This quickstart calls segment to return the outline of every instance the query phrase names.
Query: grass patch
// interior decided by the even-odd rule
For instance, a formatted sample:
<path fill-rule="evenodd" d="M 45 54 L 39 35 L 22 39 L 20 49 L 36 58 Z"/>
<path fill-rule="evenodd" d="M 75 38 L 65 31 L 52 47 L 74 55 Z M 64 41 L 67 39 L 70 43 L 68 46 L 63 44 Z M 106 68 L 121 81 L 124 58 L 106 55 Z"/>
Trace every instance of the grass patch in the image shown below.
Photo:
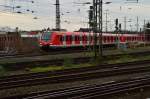
<path fill-rule="evenodd" d="M 0 76 L 4 76 L 6 72 L 5 68 L 4 67 L 0 65 Z"/>
<path fill-rule="evenodd" d="M 29 70 L 31 72 L 45 72 L 50 71 L 63 70 L 65 68 L 62 66 L 49 66 L 47 67 L 36 67 Z"/>
<path fill-rule="evenodd" d="M 73 59 L 68 57 L 65 57 L 64 59 L 63 66 L 66 67 L 72 67 L 73 63 Z"/>
<path fill-rule="evenodd" d="M 108 56 L 110 52 L 111 54 L 115 53 L 118 53 L 123 54 L 125 55 L 109 56 L 100 57 L 96 59 L 92 58 L 89 62 L 85 63 L 78 64 L 74 64 L 74 62 L 72 58 L 77 57 L 83 57 L 85 56 L 90 57 L 94 57 L 94 53 L 92 52 L 86 52 L 82 53 L 82 55 L 75 54 L 65 55 L 61 55 L 56 57 L 58 58 L 51 56 L 51 58 L 56 59 L 64 59 L 63 66 L 51 66 L 53 65 L 49 66 L 50 65 L 46 66 L 42 66 L 42 63 L 41 66 L 35 67 L 34 64 L 31 64 L 31 67 L 21 71 L 24 71 L 26 73 L 32 73 L 41 72 L 54 71 L 67 69 L 80 68 L 88 67 L 93 66 L 100 66 L 102 64 L 109 64 L 124 63 L 138 61 L 146 60 L 150 60 L 150 55 L 141 56 L 137 56 L 131 55 L 127 52 L 133 51 L 133 49 L 128 49 L 128 51 L 116 50 L 109 52 L 108 52 Z M 5 66 L 0 65 L 0 76 L 6 75 L 11 73 L 12 71 L 17 74 L 19 74 L 18 71 L 13 70 L 11 71 L 10 67 L 5 64 L 3 65 Z M 5 62 L 8 64 L 9 64 L 9 62 Z M 105 52 L 106 54 L 107 52 L 107 51 Z M 30 68 L 33 67 L 35 68 Z"/>
<path fill-rule="evenodd" d="M 73 60 L 70 58 L 65 58 L 63 65 L 64 66 L 50 66 L 44 67 L 46 66 L 42 67 L 36 67 L 29 70 L 29 71 L 34 72 L 39 72 L 54 71 L 67 69 L 80 68 L 81 68 L 93 66 L 98 66 L 102 64 L 111 64 L 124 63 L 137 61 L 148 60 L 150 59 L 150 55 L 146 56 L 142 57 L 144 56 L 138 56 L 140 57 L 129 55 L 130 54 L 126 54 L 124 55 L 123 55 L 115 57 L 113 56 L 114 57 L 107 56 L 102 58 L 102 57 L 96 59 L 92 58 L 89 62 L 81 64 L 73 64 Z"/>

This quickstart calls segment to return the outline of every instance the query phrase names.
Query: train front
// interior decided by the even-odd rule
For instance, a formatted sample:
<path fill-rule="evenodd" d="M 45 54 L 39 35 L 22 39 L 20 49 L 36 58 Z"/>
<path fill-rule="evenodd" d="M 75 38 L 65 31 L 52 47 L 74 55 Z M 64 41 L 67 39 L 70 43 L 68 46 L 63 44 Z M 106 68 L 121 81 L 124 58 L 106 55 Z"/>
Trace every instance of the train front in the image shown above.
<path fill-rule="evenodd" d="M 51 36 L 52 32 L 51 31 L 47 31 L 43 33 L 42 33 L 40 37 L 39 42 L 41 48 L 48 49 L 50 45 L 51 41 Z"/>

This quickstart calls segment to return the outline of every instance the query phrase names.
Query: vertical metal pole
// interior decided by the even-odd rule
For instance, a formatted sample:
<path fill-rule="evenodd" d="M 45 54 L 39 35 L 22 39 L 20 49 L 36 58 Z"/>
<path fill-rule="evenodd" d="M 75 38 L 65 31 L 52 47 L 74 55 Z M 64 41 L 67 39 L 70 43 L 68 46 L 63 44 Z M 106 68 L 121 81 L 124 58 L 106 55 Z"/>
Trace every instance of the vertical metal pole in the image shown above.
<path fill-rule="evenodd" d="M 139 17 L 137 15 L 137 34 L 139 31 Z"/>
<path fill-rule="evenodd" d="M 94 47 L 93 45 L 95 60 L 97 58 L 97 54 L 96 45 L 96 35 L 97 23 L 97 19 L 96 14 L 97 16 L 96 12 L 96 10 L 97 12 L 96 7 L 97 9 L 96 4 L 97 6 L 96 1 L 98 0 L 93 0 L 93 14 L 94 12 L 93 17 L 93 32 L 94 44 L 93 43 Z"/>
<path fill-rule="evenodd" d="M 95 59 L 97 57 L 97 50 L 98 52 L 99 52 L 99 56 L 103 56 L 103 52 L 102 39 L 102 0 L 93 0 L 93 12 L 94 12 L 93 16 L 94 14 L 93 19 L 94 25 L 93 25 L 94 39 L 94 45 Z M 97 40 L 99 44 L 98 43 L 99 48 L 98 51 L 97 48 Z M 98 32 L 98 36 L 97 38 L 97 34 Z"/>
<path fill-rule="evenodd" d="M 100 38 L 99 49 L 99 53 L 102 58 L 103 54 L 103 32 L 102 34 L 103 27 L 102 29 L 103 24 L 102 19 L 103 19 L 102 15 L 103 9 L 102 8 L 103 0 L 99 0 L 99 26 Z"/>
<path fill-rule="evenodd" d="M 146 25 L 145 27 L 146 23 L 146 20 L 144 18 L 144 47 L 146 44 L 145 45 L 146 40 Z"/>
<path fill-rule="evenodd" d="M 124 20 L 124 33 L 126 33 L 126 32 L 127 20 L 126 22 L 127 19 L 125 15 Z"/>
<path fill-rule="evenodd" d="M 60 31 L 61 26 L 60 28 L 60 21 L 61 23 L 60 18 L 60 4 L 59 0 L 56 0 L 56 30 Z"/>
<path fill-rule="evenodd" d="M 106 10 L 106 34 L 108 30 L 108 24 L 107 26 L 108 19 L 107 21 L 108 17 L 108 10 Z"/>
<path fill-rule="evenodd" d="M 96 0 L 95 3 L 95 33 L 94 31 L 95 35 L 95 54 L 97 58 L 97 37 L 98 27 L 97 29 L 98 25 L 98 0 Z"/>

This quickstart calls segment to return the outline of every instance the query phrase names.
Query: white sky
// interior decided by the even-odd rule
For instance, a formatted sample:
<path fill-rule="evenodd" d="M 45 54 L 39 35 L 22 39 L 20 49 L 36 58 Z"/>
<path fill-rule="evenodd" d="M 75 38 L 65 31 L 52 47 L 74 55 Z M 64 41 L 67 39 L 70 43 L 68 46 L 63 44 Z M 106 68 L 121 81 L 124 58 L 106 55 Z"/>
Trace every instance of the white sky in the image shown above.
<path fill-rule="evenodd" d="M 32 30 L 45 28 L 49 27 L 51 28 L 55 28 L 55 6 L 52 4 L 55 4 L 55 0 L 34 0 L 35 2 L 33 5 L 30 1 L 32 0 L 14 0 L 16 2 L 12 3 L 11 0 L 0 0 L 1 5 L 14 6 L 18 6 L 18 5 L 22 7 L 21 9 L 15 9 L 14 12 L 18 11 L 22 11 L 24 14 L 11 13 L 14 11 L 11 8 L 0 6 L 0 27 L 6 26 L 13 27 L 13 28 L 18 27 L 24 30 Z M 109 30 L 114 29 L 114 19 L 118 17 L 123 26 L 125 15 L 127 18 L 127 20 L 131 20 L 133 22 L 127 23 L 127 27 L 128 29 L 132 28 L 134 30 L 136 27 L 136 19 L 138 15 L 139 19 L 140 26 L 141 28 L 144 22 L 144 19 L 149 20 L 150 20 L 150 16 L 149 12 L 150 8 L 150 0 L 139 0 L 139 4 L 133 3 L 126 3 L 125 4 L 126 0 L 103 0 L 103 2 L 108 2 L 106 1 L 112 2 L 111 4 L 103 6 L 104 13 L 106 13 L 105 10 L 107 9 L 109 10 L 108 21 L 109 21 L 108 26 Z M 77 30 L 81 27 L 86 27 L 88 26 L 87 21 L 88 23 L 88 15 L 87 11 L 89 10 L 89 5 L 76 4 L 77 2 L 79 3 L 88 2 L 92 2 L 92 0 L 60 0 L 61 6 L 61 27 L 66 29 L 70 31 Z M 34 15 L 30 12 L 25 10 L 27 10 L 27 9 L 35 11 Z M 37 17 L 39 18 L 36 20 L 32 18 Z M 105 14 L 104 14 L 103 19 L 105 21 Z M 105 30 L 105 22 L 103 23 L 104 28 Z M 66 13 L 69 12 L 71 13 Z"/>

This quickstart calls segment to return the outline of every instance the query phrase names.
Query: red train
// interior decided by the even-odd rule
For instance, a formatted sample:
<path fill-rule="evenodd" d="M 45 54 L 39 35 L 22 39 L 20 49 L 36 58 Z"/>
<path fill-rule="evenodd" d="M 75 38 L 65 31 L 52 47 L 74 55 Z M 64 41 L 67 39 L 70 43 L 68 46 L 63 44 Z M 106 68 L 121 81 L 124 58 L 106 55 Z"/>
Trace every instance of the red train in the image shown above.
<path fill-rule="evenodd" d="M 59 48 L 76 47 L 81 47 L 90 46 L 94 44 L 94 38 L 93 33 L 81 32 L 64 32 L 52 31 L 54 32 L 50 31 L 47 31 L 45 32 L 41 35 L 39 40 L 41 48 L 42 47 Z M 107 33 L 103 33 L 102 39 L 103 45 L 114 45 L 118 43 L 118 42 L 121 43 L 144 43 L 145 39 L 144 35 L 138 34 L 121 34 Z"/>

